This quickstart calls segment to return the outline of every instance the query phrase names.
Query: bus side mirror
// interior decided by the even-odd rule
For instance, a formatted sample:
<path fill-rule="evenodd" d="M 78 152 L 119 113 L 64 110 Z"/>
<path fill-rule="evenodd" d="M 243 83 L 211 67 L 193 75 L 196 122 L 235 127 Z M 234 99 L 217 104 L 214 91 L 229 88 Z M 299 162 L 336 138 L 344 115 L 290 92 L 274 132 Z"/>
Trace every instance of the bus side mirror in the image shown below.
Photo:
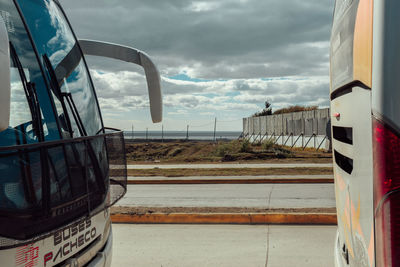
<path fill-rule="evenodd" d="M 88 55 L 105 57 L 137 64 L 143 67 L 145 72 L 148 88 L 151 115 L 153 123 L 162 122 L 162 104 L 161 81 L 159 71 L 153 62 L 147 54 L 134 48 L 115 44 L 91 40 L 79 40 L 79 44 L 83 52 L 83 54 Z"/>
<path fill-rule="evenodd" d="M 10 100 L 11 102 L 10 95 L 11 90 L 10 79 L 10 58 L 9 47 L 10 47 L 9 43 L 8 32 L 4 20 L 0 15 L 0 131 L 6 130 L 9 126 L 10 114 Z"/>

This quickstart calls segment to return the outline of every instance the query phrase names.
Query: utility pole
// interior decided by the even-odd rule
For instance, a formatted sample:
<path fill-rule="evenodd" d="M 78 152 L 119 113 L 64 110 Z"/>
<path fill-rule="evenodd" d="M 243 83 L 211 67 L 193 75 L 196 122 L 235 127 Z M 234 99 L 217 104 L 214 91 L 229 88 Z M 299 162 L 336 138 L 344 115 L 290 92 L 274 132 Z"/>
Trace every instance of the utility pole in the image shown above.
<path fill-rule="evenodd" d="M 187 125 L 186 139 L 187 141 L 189 137 L 189 125 Z"/>
<path fill-rule="evenodd" d="M 162 133 L 161 131 L 162 143 L 163 141 L 163 124 L 162 126 Z"/>
<path fill-rule="evenodd" d="M 214 134 L 213 137 L 215 143 L 216 140 L 216 127 L 217 119 L 215 116 L 214 129 Z"/>
<path fill-rule="evenodd" d="M 134 139 L 134 127 L 132 123 L 132 129 L 131 138 Z"/>
<path fill-rule="evenodd" d="M 148 128 L 146 128 L 146 142 L 148 139 Z"/>

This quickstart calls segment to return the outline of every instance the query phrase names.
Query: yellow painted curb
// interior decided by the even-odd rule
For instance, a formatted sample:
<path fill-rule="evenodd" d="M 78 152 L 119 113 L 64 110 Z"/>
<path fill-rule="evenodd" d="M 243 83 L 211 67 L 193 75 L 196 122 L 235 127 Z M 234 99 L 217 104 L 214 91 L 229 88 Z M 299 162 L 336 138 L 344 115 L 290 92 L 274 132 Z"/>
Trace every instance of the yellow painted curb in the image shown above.
<path fill-rule="evenodd" d="M 153 224 L 311 224 L 334 225 L 338 224 L 336 214 L 330 213 L 246 213 L 183 213 L 172 213 L 168 214 L 158 213 L 152 213 L 150 214 L 112 214 L 111 217 L 113 223 L 136 223 L 140 224 L 144 223 Z"/>
<path fill-rule="evenodd" d="M 152 180 L 149 176 L 149 180 L 144 179 L 140 180 L 128 180 L 127 183 L 130 184 L 263 184 L 267 183 L 272 184 L 284 184 L 301 183 L 306 184 L 311 183 L 315 184 L 324 183 L 332 183 L 334 182 L 333 178 L 329 178 L 309 179 L 305 178 L 295 179 L 278 179 L 280 178 L 272 179 L 232 179 L 228 180 L 224 179 L 192 179 L 188 180 L 182 179 L 174 179 L 156 180 Z"/>

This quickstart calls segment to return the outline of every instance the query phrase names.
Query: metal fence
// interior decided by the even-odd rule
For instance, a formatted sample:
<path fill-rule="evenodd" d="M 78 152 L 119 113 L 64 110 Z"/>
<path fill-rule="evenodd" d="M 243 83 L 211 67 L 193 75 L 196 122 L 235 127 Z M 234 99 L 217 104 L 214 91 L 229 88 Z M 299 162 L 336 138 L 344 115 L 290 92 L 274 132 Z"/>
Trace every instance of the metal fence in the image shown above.
<path fill-rule="evenodd" d="M 266 140 L 272 141 L 276 143 L 293 147 L 313 147 L 318 149 L 322 147 L 329 150 L 330 142 L 330 123 L 329 108 L 316 110 L 297 112 L 273 115 L 256 117 L 243 118 L 243 137 L 253 142 L 262 142 Z"/>

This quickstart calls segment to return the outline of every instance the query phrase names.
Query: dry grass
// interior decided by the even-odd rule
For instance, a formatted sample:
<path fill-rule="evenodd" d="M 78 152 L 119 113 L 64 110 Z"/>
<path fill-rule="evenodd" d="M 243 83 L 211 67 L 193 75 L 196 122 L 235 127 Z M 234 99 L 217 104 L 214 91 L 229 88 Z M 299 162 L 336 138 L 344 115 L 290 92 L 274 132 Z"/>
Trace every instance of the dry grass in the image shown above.
<path fill-rule="evenodd" d="M 160 142 L 137 143 L 127 144 L 126 149 L 127 159 L 129 163 L 150 163 L 157 162 L 163 163 L 214 162 L 275 162 L 277 159 L 280 162 L 296 162 L 301 161 L 319 163 L 331 162 L 331 153 L 327 153 L 323 151 L 317 151 L 314 149 L 305 149 L 307 150 L 296 149 L 290 150 L 290 148 L 278 145 L 268 142 L 253 145 L 245 141 L 233 140 L 235 141 L 222 141 L 217 143 L 211 142 L 192 141 Z"/>
<path fill-rule="evenodd" d="M 161 169 L 158 168 L 154 169 L 128 169 L 128 176 L 158 176 L 171 177 L 194 176 L 243 176 L 247 175 L 251 176 L 270 175 L 318 175 L 333 174 L 332 168 L 245 168 L 235 169 L 231 168 L 211 169 Z"/>
<path fill-rule="evenodd" d="M 164 143 L 160 142 L 136 143 L 126 145 L 126 152 L 128 161 L 133 162 L 153 161 L 158 160 L 165 162 L 188 162 L 207 161 L 209 162 L 218 161 L 219 157 L 213 153 L 217 145 L 217 144 L 210 142 L 207 143 L 203 142 L 191 142 L 178 141 L 176 142 L 168 142 Z"/>

